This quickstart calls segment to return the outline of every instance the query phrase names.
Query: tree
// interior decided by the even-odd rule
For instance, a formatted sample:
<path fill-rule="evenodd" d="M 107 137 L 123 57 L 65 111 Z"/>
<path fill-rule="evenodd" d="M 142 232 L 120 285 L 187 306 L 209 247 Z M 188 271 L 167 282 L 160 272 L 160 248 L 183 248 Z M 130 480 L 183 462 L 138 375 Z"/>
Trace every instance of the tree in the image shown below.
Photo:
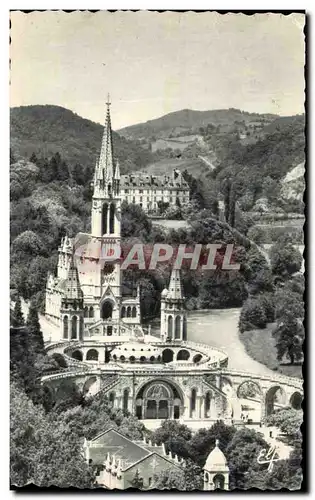
<path fill-rule="evenodd" d="M 171 468 L 166 469 L 155 475 L 154 482 L 155 488 L 160 490 L 169 489 L 174 489 L 182 491 L 186 490 L 186 488 L 184 472 L 179 469 Z"/>
<path fill-rule="evenodd" d="M 42 405 L 36 405 L 20 390 L 16 384 L 12 384 L 10 393 L 11 397 L 10 416 L 10 474 L 11 484 L 21 487 L 31 482 L 39 487 L 46 487 L 52 485 L 64 488 L 74 486 L 78 488 L 91 488 L 95 483 L 95 470 L 85 462 L 82 452 L 83 440 L 79 438 L 71 424 L 61 420 L 52 420 L 46 415 Z"/>
<path fill-rule="evenodd" d="M 24 325 L 25 323 L 21 305 L 21 300 L 20 296 L 18 296 L 15 303 L 14 309 L 14 313 L 15 325 L 13 326 L 19 327 Z"/>
<path fill-rule="evenodd" d="M 289 445 L 293 445 L 299 439 L 301 439 L 301 433 L 300 428 L 302 424 L 303 420 L 303 414 L 302 410 L 296 410 L 292 408 L 284 408 L 286 409 L 281 409 L 274 412 L 265 419 L 265 424 L 268 426 L 274 426 L 279 428 L 281 432 L 285 434 L 288 441 Z"/>
<path fill-rule="evenodd" d="M 252 471 L 261 471 L 263 466 L 259 465 L 257 461 L 260 451 L 264 448 L 268 450 L 269 446 L 260 434 L 251 429 L 243 428 L 235 432 L 226 450 L 226 455 L 230 472 L 230 489 L 238 488 L 239 489 L 246 489 L 248 486 L 248 477 Z"/>
<path fill-rule="evenodd" d="M 273 274 L 280 276 L 284 279 L 288 279 L 296 272 L 300 271 L 302 263 L 302 257 L 300 251 L 293 246 L 293 245 L 289 243 L 278 242 L 271 247 L 269 252 L 272 270 Z"/>
<path fill-rule="evenodd" d="M 271 334 L 276 338 L 277 360 L 281 361 L 284 356 L 289 359 L 291 364 L 297 362 L 301 362 L 303 358 L 303 343 L 305 336 L 304 327 L 300 320 L 289 317 L 280 322 L 278 321 L 277 326 Z"/>
<path fill-rule="evenodd" d="M 226 425 L 222 421 L 218 421 L 209 429 L 201 429 L 196 432 L 189 443 L 190 457 L 201 467 L 204 465 L 209 454 L 215 446 L 215 440 L 219 438 L 220 448 L 224 454 L 235 433 L 235 427 Z"/>
<path fill-rule="evenodd" d="M 240 331 L 243 332 L 247 330 L 251 330 L 257 328 L 265 328 L 267 323 L 267 319 L 264 308 L 260 301 L 256 299 L 249 298 L 244 304 L 240 315 L 239 326 Z"/>
<path fill-rule="evenodd" d="M 133 479 L 132 480 L 131 485 L 132 483 L 132 487 L 140 490 L 143 489 L 143 478 L 141 477 L 140 476 L 139 470 L 137 469 Z"/>
<path fill-rule="evenodd" d="M 30 333 L 34 350 L 37 354 L 44 353 L 44 346 L 43 335 L 41 331 L 38 314 L 38 310 L 33 299 L 30 304 L 26 325 Z"/>

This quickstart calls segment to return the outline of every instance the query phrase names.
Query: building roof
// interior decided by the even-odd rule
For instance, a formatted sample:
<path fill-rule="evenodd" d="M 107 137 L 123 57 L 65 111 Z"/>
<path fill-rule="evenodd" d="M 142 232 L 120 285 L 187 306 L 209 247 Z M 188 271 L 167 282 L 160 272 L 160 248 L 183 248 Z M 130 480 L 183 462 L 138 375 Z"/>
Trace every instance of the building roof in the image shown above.
<path fill-rule="evenodd" d="M 167 298 L 175 300 L 179 300 L 177 299 L 183 300 L 183 292 L 181 280 L 180 270 L 178 269 L 173 268 L 171 274 L 168 291 Z"/>
<path fill-rule="evenodd" d="M 216 440 L 216 444 L 214 449 L 209 453 L 208 457 L 204 466 L 204 469 L 208 471 L 221 471 L 223 472 L 228 469 L 227 461 L 225 456 L 218 446 L 219 442 L 220 441 Z"/>
<path fill-rule="evenodd" d="M 179 467 L 180 466 L 164 455 L 163 446 L 153 446 L 150 444 L 138 441 L 133 441 L 123 435 L 118 431 L 114 429 L 110 429 L 105 431 L 89 442 L 89 457 L 94 465 L 100 465 L 104 464 L 108 453 L 116 459 L 121 461 L 121 467 L 123 472 L 148 457 L 156 454 L 160 456 L 171 464 Z"/>
<path fill-rule="evenodd" d="M 150 188 L 159 187 L 157 188 L 189 189 L 187 182 L 183 178 L 181 174 L 171 176 L 167 175 L 153 175 L 142 173 L 139 174 L 132 174 L 122 175 L 120 184 L 122 189 L 138 187 L 139 188 Z"/>

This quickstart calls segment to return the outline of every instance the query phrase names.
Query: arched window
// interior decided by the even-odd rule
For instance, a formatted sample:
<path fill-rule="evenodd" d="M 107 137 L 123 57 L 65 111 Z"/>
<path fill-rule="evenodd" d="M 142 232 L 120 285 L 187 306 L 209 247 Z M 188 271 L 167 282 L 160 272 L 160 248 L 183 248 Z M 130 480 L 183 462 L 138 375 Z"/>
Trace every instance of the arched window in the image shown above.
<path fill-rule="evenodd" d="M 186 341 L 187 339 L 187 320 L 186 316 L 184 316 L 183 321 L 183 340 Z"/>
<path fill-rule="evenodd" d="M 177 360 L 183 360 L 187 361 L 189 359 L 190 355 L 189 351 L 188 351 L 184 349 L 183 349 L 179 351 L 177 355 Z"/>
<path fill-rule="evenodd" d="M 172 362 L 174 357 L 174 353 L 173 351 L 169 349 L 165 349 L 162 354 L 162 361 L 165 363 Z"/>
<path fill-rule="evenodd" d="M 125 389 L 123 393 L 123 409 L 124 411 L 128 411 L 128 406 L 129 390 L 127 389 Z"/>
<path fill-rule="evenodd" d="M 135 306 L 133 306 L 132 311 L 132 317 L 136 317 L 137 315 L 137 311 Z"/>
<path fill-rule="evenodd" d="M 193 388 L 191 392 L 190 410 L 190 417 L 192 418 L 196 408 L 196 389 Z"/>
<path fill-rule="evenodd" d="M 109 233 L 112 234 L 115 232 L 115 206 L 113 202 L 110 206 L 110 216 Z"/>
<path fill-rule="evenodd" d="M 63 337 L 64 339 L 68 339 L 68 316 L 64 316 L 63 321 Z"/>
<path fill-rule="evenodd" d="M 83 355 L 81 351 L 80 350 L 76 350 L 72 353 L 71 357 L 76 360 L 81 361 L 83 360 Z"/>
<path fill-rule="evenodd" d="M 153 356 L 151 356 L 150 359 L 151 362 L 154 362 L 155 361 L 155 357 Z"/>
<path fill-rule="evenodd" d="M 86 360 L 89 360 L 98 361 L 99 352 L 95 349 L 89 349 L 86 356 Z"/>
<path fill-rule="evenodd" d="M 175 339 L 180 339 L 181 335 L 181 320 L 180 316 L 176 316 L 175 323 Z"/>
<path fill-rule="evenodd" d="M 125 306 L 123 306 L 121 312 L 121 316 L 123 319 L 126 315 L 126 310 Z"/>
<path fill-rule="evenodd" d="M 171 337 L 172 337 L 173 331 L 173 320 L 172 316 L 169 316 L 168 319 L 168 336 Z"/>
<path fill-rule="evenodd" d="M 115 392 L 111 392 L 109 395 L 109 400 L 112 404 L 113 405 L 114 405 L 115 397 Z"/>
<path fill-rule="evenodd" d="M 120 361 L 124 362 L 125 360 L 125 356 L 121 355 L 120 357 Z"/>
<path fill-rule="evenodd" d="M 108 207 L 107 203 L 104 203 L 102 209 L 102 235 L 107 234 L 107 225 L 108 211 Z"/>
<path fill-rule="evenodd" d="M 127 317 L 131 317 L 131 308 L 129 305 L 127 308 Z"/>
<path fill-rule="evenodd" d="M 89 311 L 87 305 L 84 309 L 84 316 L 85 318 L 89 317 Z"/>
<path fill-rule="evenodd" d="M 89 317 L 92 318 L 94 317 L 94 308 L 91 306 L 90 305 L 89 312 Z"/>
<path fill-rule="evenodd" d="M 224 489 L 224 476 L 220 474 L 218 474 L 213 477 L 214 490 L 215 489 Z"/>
<path fill-rule="evenodd" d="M 79 329 L 79 336 L 80 340 L 83 340 L 84 330 L 84 320 L 81 316 L 80 318 Z"/>
<path fill-rule="evenodd" d="M 205 418 L 209 418 L 210 417 L 210 413 L 211 397 L 211 393 L 209 392 L 206 393 L 205 401 L 204 412 L 204 416 Z"/>
<path fill-rule="evenodd" d="M 72 324 L 71 335 L 71 339 L 76 339 L 77 337 L 77 316 L 73 316 L 72 319 Z"/>
<path fill-rule="evenodd" d="M 142 363 L 146 362 L 146 357 L 145 356 L 141 356 L 140 358 L 140 362 L 142 362 Z"/>
<path fill-rule="evenodd" d="M 101 309 L 102 315 L 102 319 L 107 319 L 112 318 L 113 306 L 112 302 L 108 300 L 106 300 L 102 305 L 102 311 Z"/>

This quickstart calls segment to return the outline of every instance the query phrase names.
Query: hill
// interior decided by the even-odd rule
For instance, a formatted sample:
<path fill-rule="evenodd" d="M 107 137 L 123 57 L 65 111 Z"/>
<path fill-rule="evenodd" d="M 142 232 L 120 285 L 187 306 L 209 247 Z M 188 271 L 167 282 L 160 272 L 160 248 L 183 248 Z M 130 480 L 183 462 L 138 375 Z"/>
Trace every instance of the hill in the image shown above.
<path fill-rule="evenodd" d="M 219 110 L 199 111 L 186 109 L 170 113 L 159 118 L 124 128 L 119 130 L 119 134 L 127 138 L 138 139 L 148 139 L 155 140 L 156 138 L 175 137 L 183 135 L 186 133 L 196 133 L 200 128 L 211 124 L 215 126 L 229 126 L 237 122 L 244 122 L 245 125 L 249 123 L 269 123 L 276 119 L 278 115 L 266 114 L 250 113 L 231 108 L 226 110 Z"/>
<path fill-rule="evenodd" d="M 62 107 L 49 105 L 35 105 L 12 108 L 10 118 L 11 147 L 13 154 L 17 157 L 29 158 L 33 152 L 38 156 L 50 157 L 58 151 L 71 167 L 77 163 L 93 168 L 100 148 L 103 126 L 81 117 L 69 110 Z M 121 164 L 122 173 L 139 168 L 154 160 L 151 153 L 143 148 L 135 141 L 130 141 L 114 132 L 113 136 L 115 152 Z"/>

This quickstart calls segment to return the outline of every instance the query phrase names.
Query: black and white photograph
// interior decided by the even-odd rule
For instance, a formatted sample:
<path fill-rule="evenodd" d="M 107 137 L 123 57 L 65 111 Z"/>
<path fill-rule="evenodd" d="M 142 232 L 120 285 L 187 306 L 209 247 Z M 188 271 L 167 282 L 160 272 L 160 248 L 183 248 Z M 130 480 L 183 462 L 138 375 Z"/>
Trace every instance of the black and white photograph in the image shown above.
<path fill-rule="evenodd" d="M 300 11 L 274 12 L 163 11 L 10 11 L 10 489 L 20 491 L 39 488 L 83 489 L 90 493 L 109 490 L 201 492 L 241 490 L 303 492 L 304 471 L 302 427 L 305 407 L 305 245 L 306 124 L 305 113 L 306 15 Z"/>

